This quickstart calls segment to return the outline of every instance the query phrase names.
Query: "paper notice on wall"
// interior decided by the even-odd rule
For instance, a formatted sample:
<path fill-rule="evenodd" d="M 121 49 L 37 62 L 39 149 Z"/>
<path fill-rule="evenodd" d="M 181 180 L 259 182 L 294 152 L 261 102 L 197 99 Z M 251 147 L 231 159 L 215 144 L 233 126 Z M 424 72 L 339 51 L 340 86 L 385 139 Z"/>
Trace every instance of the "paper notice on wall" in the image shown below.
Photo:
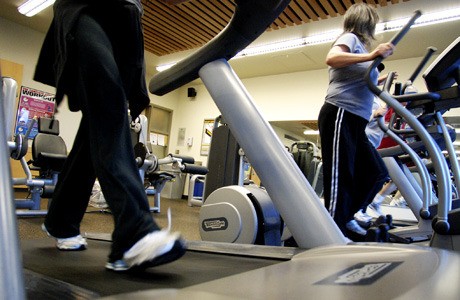
<path fill-rule="evenodd" d="M 154 133 L 150 133 L 150 140 L 152 145 L 158 145 L 158 134 Z"/>
<path fill-rule="evenodd" d="M 165 146 L 165 135 L 158 134 L 158 145 L 163 146 Z"/>

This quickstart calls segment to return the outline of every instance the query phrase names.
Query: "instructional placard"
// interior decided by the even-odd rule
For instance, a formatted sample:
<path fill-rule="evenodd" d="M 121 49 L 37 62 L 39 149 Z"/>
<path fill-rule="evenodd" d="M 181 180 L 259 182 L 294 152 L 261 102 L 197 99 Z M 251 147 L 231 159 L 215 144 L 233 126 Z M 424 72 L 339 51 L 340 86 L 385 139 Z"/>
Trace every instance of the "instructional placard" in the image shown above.
<path fill-rule="evenodd" d="M 19 97 L 15 128 L 15 134 L 25 134 L 30 126 L 31 122 L 34 117 L 38 118 L 43 117 L 51 118 L 54 114 L 55 108 L 55 96 L 56 95 L 28 87 L 22 86 Z M 33 139 L 36 135 L 38 131 L 38 125 L 36 122 L 29 135 L 29 139 Z"/>

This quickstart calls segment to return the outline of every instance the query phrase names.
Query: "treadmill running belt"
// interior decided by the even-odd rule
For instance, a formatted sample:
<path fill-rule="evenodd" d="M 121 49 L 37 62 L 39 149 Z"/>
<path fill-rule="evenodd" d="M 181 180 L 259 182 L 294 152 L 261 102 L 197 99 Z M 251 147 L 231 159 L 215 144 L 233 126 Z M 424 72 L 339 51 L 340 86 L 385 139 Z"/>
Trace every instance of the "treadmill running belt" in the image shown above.
<path fill-rule="evenodd" d="M 231 255 L 213 254 L 188 251 L 181 259 L 172 263 L 157 267 L 148 269 L 143 273 L 133 274 L 128 273 L 120 274 L 105 270 L 104 266 L 108 255 L 111 243 L 103 241 L 88 240 L 88 249 L 84 251 L 69 252 L 56 250 L 53 239 L 40 239 L 38 240 L 21 240 L 21 246 L 23 257 L 23 266 L 27 270 L 80 287 L 103 296 L 113 295 L 141 290 L 167 288 L 182 288 L 198 284 L 274 264 L 282 261 L 269 259 L 242 257 Z M 27 289 L 34 288 L 27 285 Z M 59 300 L 65 300 L 61 296 Z"/>

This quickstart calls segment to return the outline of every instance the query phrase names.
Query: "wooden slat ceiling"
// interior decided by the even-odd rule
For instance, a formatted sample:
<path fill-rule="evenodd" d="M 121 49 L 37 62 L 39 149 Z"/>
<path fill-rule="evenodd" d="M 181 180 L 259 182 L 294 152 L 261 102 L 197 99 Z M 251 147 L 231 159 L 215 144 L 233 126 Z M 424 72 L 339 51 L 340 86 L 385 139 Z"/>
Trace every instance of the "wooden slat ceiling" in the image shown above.
<path fill-rule="evenodd" d="M 176 5 L 169 5 L 159 0 L 142 0 L 144 11 L 143 21 L 146 50 L 158 56 L 162 56 L 173 53 L 197 48 L 203 45 L 220 32 L 228 23 L 234 11 L 235 2 L 231 0 L 192 0 Z M 301 0 L 292 0 L 289 5 L 267 30 L 276 30 L 338 16 L 343 15 L 348 7 L 357 2 L 364 2 L 378 6 L 385 6 L 410 0 Z"/>

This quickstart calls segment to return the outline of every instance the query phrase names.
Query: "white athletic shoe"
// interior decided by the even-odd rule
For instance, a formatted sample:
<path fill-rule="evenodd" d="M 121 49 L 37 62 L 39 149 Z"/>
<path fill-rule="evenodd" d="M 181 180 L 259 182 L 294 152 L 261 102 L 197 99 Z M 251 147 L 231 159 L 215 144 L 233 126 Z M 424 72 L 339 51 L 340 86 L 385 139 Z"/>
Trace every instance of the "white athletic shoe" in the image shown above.
<path fill-rule="evenodd" d="M 129 250 L 124 253 L 123 259 L 112 262 L 107 262 L 105 267 L 110 270 L 117 271 L 126 271 L 132 269 L 143 269 L 169 263 L 179 258 L 184 255 L 186 250 L 185 241 L 180 236 L 179 232 L 170 232 L 170 210 L 168 210 L 168 228 L 166 229 L 155 231 L 148 234 L 135 243 Z"/>
<path fill-rule="evenodd" d="M 360 235 L 365 236 L 367 232 L 365 229 L 360 226 L 356 220 L 351 220 L 346 224 L 346 228 L 350 231 Z"/>
<path fill-rule="evenodd" d="M 131 267 L 144 265 L 147 267 L 151 267 L 175 260 L 185 253 L 185 243 L 181 240 L 179 232 L 172 233 L 167 230 L 160 230 L 148 234 L 140 240 L 124 254 L 123 259 L 128 266 Z M 168 261 L 158 260 L 162 257 L 167 255 L 171 257 L 166 260 Z"/>
<path fill-rule="evenodd" d="M 358 212 L 354 214 L 354 219 L 359 223 L 366 224 L 371 222 L 372 221 L 372 217 L 368 214 L 364 212 L 361 210 L 358 211 Z"/>
<path fill-rule="evenodd" d="M 48 236 L 55 239 L 56 241 L 56 246 L 59 250 L 68 251 L 74 251 L 85 250 L 87 246 L 87 240 L 80 235 L 78 235 L 73 237 L 65 238 L 57 238 L 51 235 L 48 231 L 45 226 L 45 224 L 42 224 L 42 230 L 47 233 Z"/>

